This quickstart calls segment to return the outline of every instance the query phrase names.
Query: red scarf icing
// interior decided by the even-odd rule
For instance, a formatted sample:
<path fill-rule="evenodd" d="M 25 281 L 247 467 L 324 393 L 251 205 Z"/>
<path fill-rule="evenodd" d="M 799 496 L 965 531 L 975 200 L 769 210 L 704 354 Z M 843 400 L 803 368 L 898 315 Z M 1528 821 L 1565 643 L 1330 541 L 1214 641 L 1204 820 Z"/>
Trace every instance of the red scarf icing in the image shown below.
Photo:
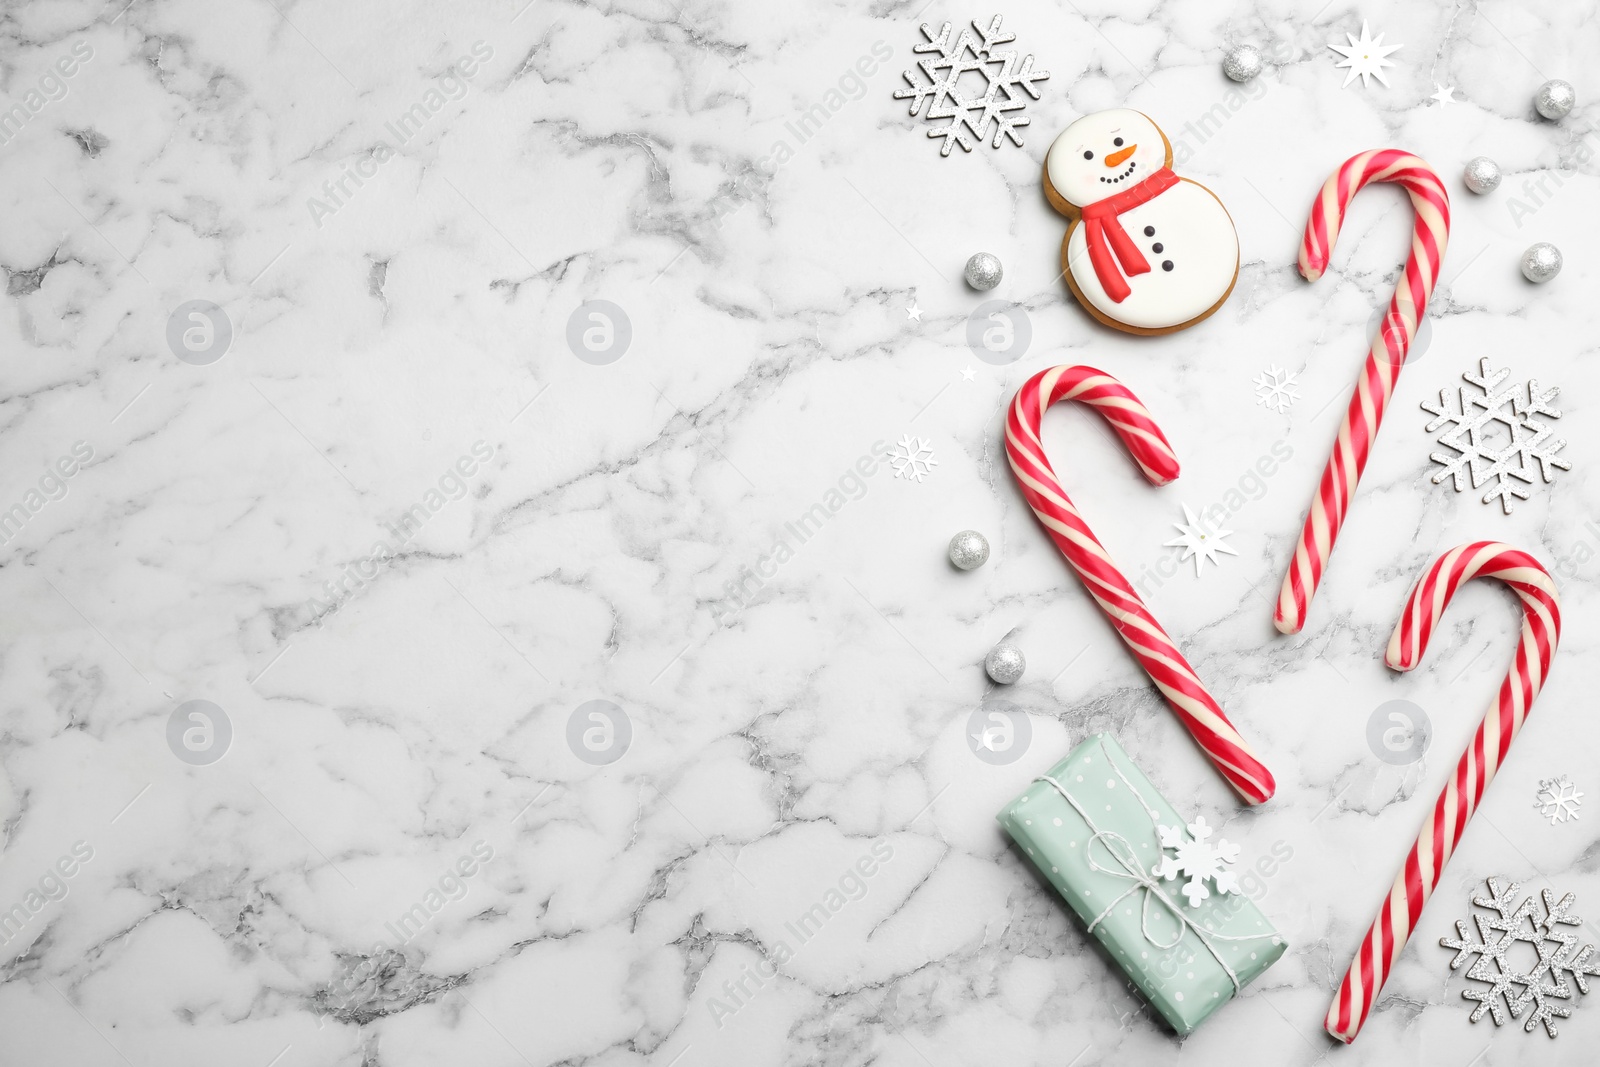
<path fill-rule="evenodd" d="M 1147 202 L 1179 181 L 1171 168 L 1163 167 L 1131 188 L 1081 208 L 1089 257 L 1102 288 L 1114 302 L 1120 303 L 1132 292 L 1123 276 L 1131 277 L 1150 271 L 1149 263 L 1118 221 L 1118 216 L 1130 209 Z"/>

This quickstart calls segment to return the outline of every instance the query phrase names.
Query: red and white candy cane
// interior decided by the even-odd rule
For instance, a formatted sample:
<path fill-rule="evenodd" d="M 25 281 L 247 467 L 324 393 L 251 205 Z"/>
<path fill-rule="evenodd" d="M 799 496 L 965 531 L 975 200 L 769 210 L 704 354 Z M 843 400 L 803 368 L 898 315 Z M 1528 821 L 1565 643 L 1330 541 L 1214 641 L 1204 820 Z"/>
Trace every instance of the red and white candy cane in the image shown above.
<path fill-rule="evenodd" d="M 1177 478 L 1180 468 L 1171 446 L 1140 401 L 1124 385 L 1102 371 L 1084 366 L 1058 366 L 1034 375 L 1017 391 L 1006 420 L 1006 444 L 1009 461 L 1022 493 L 1085 586 L 1203 750 L 1245 800 L 1255 805 L 1269 799 L 1275 791 L 1275 779 L 1244 741 L 1173 642 L 1111 560 L 1064 491 L 1041 445 L 1040 428 L 1044 410 L 1061 399 L 1085 402 L 1106 418 L 1150 482 L 1160 486 Z"/>
<path fill-rule="evenodd" d="M 1504 760 L 1544 682 L 1560 637 L 1560 608 L 1554 581 L 1533 556 L 1499 542 L 1474 542 L 1446 552 L 1429 567 L 1413 589 L 1388 646 L 1385 661 L 1394 670 L 1409 671 L 1418 664 L 1446 606 L 1460 585 L 1475 577 L 1493 577 L 1505 583 L 1520 597 L 1525 615 L 1516 656 L 1498 694 L 1425 822 L 1379 913 L 1367 933 L 1326 1017 L 1325 1029 L 1347 1044 L 1357 1036 L 1487 787 Z"/>
<path fill-rule="evenodd" d="M 1346 161 L 1323 187 L 1310 213 L 1299 255 L 1299 270 L 1308 281 L 1317 281 L 1325 271 L 1348 206 L 1359 191 L 1372 182 L 1397 182 L 1408 192 L 1416 215 L 1412 244 L 1385 317 L 1375 337 L 1310 508 L 1275 609 L 1275 626 L 1288 635 L 1300 630 L 1370 454 L 1381 420 L 1439 274 L 1449 235 L 1450 213 L 1447 191 L 1435 171 L 1422 159 L 1398 149 L 1363 152 Z"/>

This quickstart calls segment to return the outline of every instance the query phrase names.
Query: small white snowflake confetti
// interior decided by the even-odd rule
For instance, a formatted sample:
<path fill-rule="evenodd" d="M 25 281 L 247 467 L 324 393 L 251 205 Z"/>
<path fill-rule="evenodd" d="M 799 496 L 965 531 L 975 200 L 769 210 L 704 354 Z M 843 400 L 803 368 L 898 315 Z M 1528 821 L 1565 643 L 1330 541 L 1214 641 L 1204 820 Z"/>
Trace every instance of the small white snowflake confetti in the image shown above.
<path fill-rule="evenodd" d="M 1280 413 L 1285 413 L 1300 396 L 1295 387 L 1297 383 L 1297 375 L 1283 371 L 1275 365 L 1269 365 L 1269 368 L 1256 378 L 1253 383 L 1258 397 L 1257 403 L 1274 409 Z"/>
<path fill-rule="evenodd" d="M 1349 72 L 1341 87 L 1347 87 L 1358 75 L 1362 80 L 1364 89 L 1370 86 L 1369 78 L 1375 78 L 1387 88 L 1388 84 L 1382 68 L 1394 66 L 1386 57 L 1404 45 L 1384 46 L 1382 32 L 1375 38 L 1370 36 L 1367 23 L 1364 19 L 1360 37 L 1346 33 L 1349 45 L 1330 43 L 1328 47 L 1346 58 L 1337 64 L 1335 68 L 1348 68 Z"/>
<path fill-rule="evenodd" d="M 1188 837 L 1184 834 L 1185 827 L 1158 826 L 1161 847 L 1164 851 L 1159 864 L 1152 869 L 1151 875 L 1172 881 L 1182 875 L 1190 880 L 1180 888 L 1193 908 L 1212 895 L 1203 882 L 1209 878 L 1219 894 L 1235 893 L 1240 891 L 1236 875 L 1223 865 L 1235 863 L 1240 856 L 1240 846 L 1219 838 L 1214 846 L 1206 840 L 1214 833 L 1202 816 L 1196 816 L 1195 820 L 1187 825 Z M 1167 848 L 1175 851 L 1173 855 L 1166 855 Z"/>
<path fill-rule="evenodd" d="M 1185 550 L 1179 562 L 1195 559 L 1197 576 L 1202 572 L 1204 563 L 1209 561 L 1220 566 L 1219 552 L 1237 556 L 1236 551 L 1221 539 L 1231 535 L 1232 531 L 1222 530 L 1207 532 L 1189 507 L 1184 503 L 1183 510 L 1187 523 L 1174 523 L 1183 536 L 1164 543 L 1165 547 L 1180 547 Z"/>
<path fill-rule="evenodd" d="M 1457 412 L 1450 412 L 1446 391 L 1441 388 L 1437 402 L 1422 401 L 1421 408 L 1436 417 L 1424 427 L 1428 434 L 1450 425 L 1437 442 L 1459 454 L 1453 456 L 1434 451 L 1429 457 L 1444 467 L 1431 478 L 1436 485 L 1451 477 L 1455 491 L 1463 491 L 1468 477 L 1474 490 L 1493 483 L 1481 500 L 1486 504 L 1499 497 L 1506 515 L 1512 512 L 1512 498 L 1526 500 L 1536 470 L 1546 484 L 1554 480 L 1552 469 L 1571 470 L 1570 464 L 1556 455 L 1567 443 L 1563 438 L 1553 438 L 1551 429 L 1535 416 L 1559 419 L 1562 413 L 1549 406 L 1560 390 L 1555 387 L 1541 393 L 1536 379 L 1501 390 L 1499 386 L 1511 375 L 1508 369 L 1492 370 L 1488 358 L 1480 360 L 1480 374 L 1464 373 L 1462 378 L 1481 392 L 1475 393 L 1461 387 Z"/>
<path fill-rule="evenodd" d="M 928 137 L 943 138 L 940 154 L 946 157 L 957 143 L 970 153 L 974 137 L 979 143 L 987 139 L 989 126 L 994 123 L 992 146 L 998 149 L 1006 137 L 1019 147 L 1023 144 L 1019 129 L 1031 121 L 1021 113 L 1028 101 L 1021 93 L 1038 100 L 1041 92 L 1032 83 L 1049 78 L 1048 72 L 1034 71 L 1032 54 L 1019 61 L 1016 51 L 998 47 L 1016 40 L 1014 34 L 1001 34 L 1002 16 L 994 15 L 986 31 L 975 21 L 971 24 L 973 32 L 964 29 L 952 43 L 952 24 L 946 21 L 936 35 L 925 22 L 920 28 L 926 42 L 913 47 L 913 53 L 928 56 L 916 63 L 926 81 L 919 80 L 913 71 L 902 72 L 910 88 L 895 90 L 895 99 L 910 100 L 909 114 L 917 116 L 927 101 L 927 120 L 950 120 L 929 130 Z M 976 74 L 985 86 L 982 96 L 962 87 L 963 75 Z"/>
<path fill-rule="evenodd" d="M 1466 977 L 1488 985 L 1463 988 L 1463 998 L 1477 1003 L 1468 1020 L 1477 1022 L 1488 1012 L 1496 1025 L 1504 1025 L 1507 1015 L 1518 1020 L 1531 1005 L 1523 1030 L 1531 1032 L 1542 1023 L 1551 1039 L 1558 1035 L 1555 1019 L 1570 1017 L 1572 1011 L 1561 1002 L 1573 1000 L 1572 985 L 1587 996 L 1589 976 L 1600 976 L 1600 962 L 1590 964 L 1593 946 L 1580 945 L 1576 936 L 1559 927 L 1579 927 L 1584 920 L 1570 912 L 1576 898 L 1569 893 L 1557 900 L 1550 889 L 1541 890 L 1544 917 L 1537 917 L 1535 897 L 1516 899 L 1520 884 L 1514 882 L 1502 890 L 1499 878 L 1488 878 L 1489 897 L 1474 896 L 1471 903 L 1496 915 L 1474 913 L 1477 941 L 1465 920 L 1456 921 L 1457 938 L 1441 937 L 1440 944 L 1457 952 L 1449 967 L 1456 971 L 1476 955 Z M 1520 959 L 1512 956 L 1519 942 L 1531 946 L 1533 953 L 1521 949 Z"/>
<path fill-rule="evenodd" d="M 1579 803 L 1584 794 L 1576 789 L 1566 775 L 1559 778 L 1541 779 L 1534 807 L 1554 825 L 1578 818 Z"/>
<path fill-rule="evenodd" d="M 907 434 L 902 437 L 893 450 L 889 453 L 888 460 L 894 472 L 894 476 L 921 483 L 937 465 L 930 442 Z"/>

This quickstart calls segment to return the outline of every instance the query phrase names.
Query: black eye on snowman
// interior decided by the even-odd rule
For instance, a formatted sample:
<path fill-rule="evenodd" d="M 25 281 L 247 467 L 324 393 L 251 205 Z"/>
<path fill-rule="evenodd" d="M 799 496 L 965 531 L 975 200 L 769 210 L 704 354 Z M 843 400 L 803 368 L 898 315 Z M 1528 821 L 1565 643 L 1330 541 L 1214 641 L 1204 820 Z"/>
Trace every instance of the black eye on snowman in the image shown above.
<path fill-rule="evenodd" d="M 1122 146 L 1124 142 L 1121 137 L 1114 138 L 1114 145 L 1118 147 Z"/>
<path fill-rule="evenodd" d="M 1086 150 L 1083 155 L 1085 160 L 1092 160 L 1094 157 L 1094 152 Z"/>

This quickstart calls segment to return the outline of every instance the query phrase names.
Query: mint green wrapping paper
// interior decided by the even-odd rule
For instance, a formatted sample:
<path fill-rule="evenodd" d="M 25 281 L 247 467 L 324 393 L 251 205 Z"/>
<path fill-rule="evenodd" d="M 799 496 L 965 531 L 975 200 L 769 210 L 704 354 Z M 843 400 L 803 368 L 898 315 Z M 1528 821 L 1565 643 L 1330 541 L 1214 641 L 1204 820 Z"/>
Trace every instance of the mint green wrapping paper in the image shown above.
<path fill-rule="evenodd" d="M 1222 894 L 1208 881 L 1212 895 L 1191 908 L 1181 889 L 1185 879 L 1160 880 L 1151 873 L 1163 856 L 1157 827 L 1187 824 L 1134 764 L 1111 735 L 1092 735 L 1000 812 L 996 818 L 1163 1018 L 1180 1034 L 1190 1033 L 1237 992 L 1269 967 L 1288 947 L 1249 898 L 1237 892 Z M 1134 860 L 1146 882 L 1136 881 L 1117 853 Z M 1077 808 L 1045 777 L 1056 780 L 1076 802 Z M 1181 924 L 1174 911 L 1183 913 L 1189 924 Z"/>

